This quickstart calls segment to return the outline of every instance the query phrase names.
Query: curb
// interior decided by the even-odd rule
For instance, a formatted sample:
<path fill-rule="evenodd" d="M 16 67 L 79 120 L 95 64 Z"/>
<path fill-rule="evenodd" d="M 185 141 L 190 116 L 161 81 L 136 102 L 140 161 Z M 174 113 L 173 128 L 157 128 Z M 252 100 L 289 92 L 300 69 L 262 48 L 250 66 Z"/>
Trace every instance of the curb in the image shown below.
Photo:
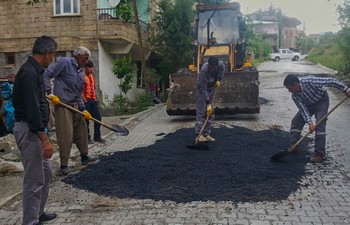
<path fill-rule="evenodd" d="M 3 199 L 0 203 L 0 207 L 4 206 L 6 204 L 12 200 L 13 199 L 22 194 L 22 191 L 18 192 L 8 197 Z"/>
<path fill-rule="evenodd" d="M 127 126 L 131 124 L 139 118 L 148 114 L 155 110 L 164 106 L 165 105 L 167 104 L 163 103 L 160 103 L 162 104 L 158 104 L 151 107 L 146 110 L 139 112 L 135 114 L 130 115 L 130 118 L 127 119 L 118 125 Z M 103 138 L 106 138 L 114 134 L 114 131 L 109 131 L 111 132 L 103 136 Z M 91 146 L 95 145 L 96 144 L 92 144 Z"/>

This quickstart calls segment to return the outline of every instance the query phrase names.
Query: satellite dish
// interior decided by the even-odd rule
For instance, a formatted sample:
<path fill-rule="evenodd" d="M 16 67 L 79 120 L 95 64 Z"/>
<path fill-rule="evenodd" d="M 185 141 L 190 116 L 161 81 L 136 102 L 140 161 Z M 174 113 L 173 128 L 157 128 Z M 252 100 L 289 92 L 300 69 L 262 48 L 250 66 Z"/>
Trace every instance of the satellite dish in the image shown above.
<path fill-rule="evenodd" d="M 116 7 L 120 2 L 120 0 L 107 0 L 108 4 L 109 2 L 110 7 Z"/>

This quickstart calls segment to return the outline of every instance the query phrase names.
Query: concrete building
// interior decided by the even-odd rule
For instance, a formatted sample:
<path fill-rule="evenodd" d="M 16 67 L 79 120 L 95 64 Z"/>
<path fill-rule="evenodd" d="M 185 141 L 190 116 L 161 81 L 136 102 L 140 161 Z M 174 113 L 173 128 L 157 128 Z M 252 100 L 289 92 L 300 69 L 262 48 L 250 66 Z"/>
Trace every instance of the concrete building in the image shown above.
<path fill-rule="evenodd" d="M 296 47 L 297 33 L 298 29 L 296 28 L 302 23 L 297 19 L 292 17 L 288 17 L 282 14 L 280 19 L 272 11 L 268 10 L 259 10 L 249 15 L 249 17 L 254 21 L 254 25 L 255 32 L 261 34 L 265 41 L 271 44 L 273 51 L 277 51 L 277 49 L 282 48 L 290 48 L 295 49 Z"/>
<path fill-rule="evenodd" d="M 6 0 L 0 2 L 0 76 L 3 77 L 10 73 L 16 73 L 21 65 L 31 53 L 31 49 L 35 39 L 42 35 L 48 35 L 54 37 L 58 43 L 59 49 L 57 56 L 71 56 L 73 50 L 79 46 L 84 46 L 90 49 L 92 54 L 91 59 L 95 65 L 96 84 L 99 91 L 98 96 L 106 105 L 115 97 L 113 96 L 121 93 L 118 80 L 112 72 L 113 59 L 123 56 L 130 55 L 134 63 L 138 65 L 137 78 L 127 96 L 130 100 L 134 100 L 137 95 L 145 90 L 141 86 L 141 74 L 140 70 L 141 60 L 140 47 L 137 34 L 136 25 L 116 17 L 116 11 L 120 5 L 112 7 L 120 1 L 102 0 L 86 0 L 82 1 L 70 0 L 53 0 L 46 3 L 38 3 L 31 6 L 26 4 L 27 0 L 22 0 L 12 1 Z M 136 0 L 140 20 L 145 59 L 147 60 L 151 52 L 147 38 L 148 28 L 150 21 L 150 17 L 148 10 L 150 4 L 154 4 L 154 0 Z"/>
<path fill-rule="evenodd" d="M 255 27 L 255 32 L 261 34 L 266 42 L 268 42 L 272 47 L 272 49 L 278 49 L 279 43 L 279 34 L 278 30 L 279 28 L 279 24 L 278 22 L 264 21 L 254 21 Z"/>

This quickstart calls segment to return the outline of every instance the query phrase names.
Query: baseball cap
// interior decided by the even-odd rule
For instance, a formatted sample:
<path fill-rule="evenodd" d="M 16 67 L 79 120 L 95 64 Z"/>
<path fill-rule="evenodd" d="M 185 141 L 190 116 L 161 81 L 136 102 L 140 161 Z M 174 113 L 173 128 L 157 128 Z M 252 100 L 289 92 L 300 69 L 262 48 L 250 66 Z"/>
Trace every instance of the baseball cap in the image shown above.
<path fill-rule="evenodd" d="M 84 66 L 89 67 L 94 67 L 93 62 L 90 60 L 88 60 L 88 63 Z"/>

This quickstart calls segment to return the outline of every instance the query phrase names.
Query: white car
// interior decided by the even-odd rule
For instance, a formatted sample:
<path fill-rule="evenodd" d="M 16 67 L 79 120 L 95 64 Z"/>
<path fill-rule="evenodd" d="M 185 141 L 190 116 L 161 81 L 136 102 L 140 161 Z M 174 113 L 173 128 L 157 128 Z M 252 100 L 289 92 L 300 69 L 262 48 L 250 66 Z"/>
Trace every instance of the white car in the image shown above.
<path fill-rule="evenodd" d="M 293 52 L 292 50 L 288 49 L 279 49 L 279 52 L 275 53 L 270 53 L 268 58 L 276 62 L 280 61 L 282 59 L 291 59 L 293 61 L 298 61 L 300 58 L 301 54 L 297 52 Z"/>

